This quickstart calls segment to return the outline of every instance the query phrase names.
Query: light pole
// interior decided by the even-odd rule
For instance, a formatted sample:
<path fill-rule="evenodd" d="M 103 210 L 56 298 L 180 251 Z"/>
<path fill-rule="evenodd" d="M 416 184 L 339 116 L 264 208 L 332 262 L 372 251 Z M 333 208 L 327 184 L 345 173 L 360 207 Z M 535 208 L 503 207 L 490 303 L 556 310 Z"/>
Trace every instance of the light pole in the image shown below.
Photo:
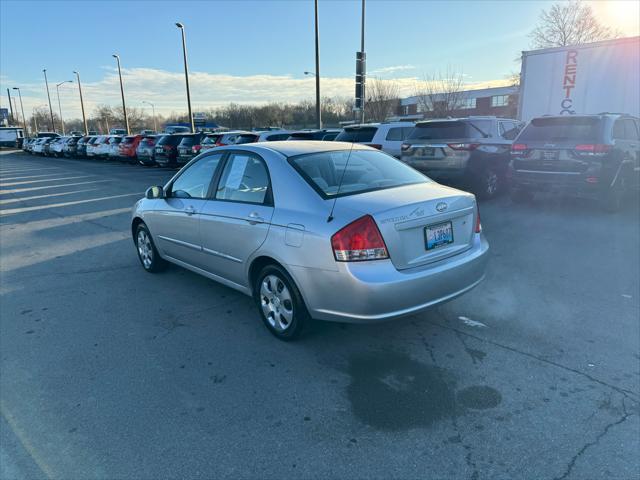
<path fill-rule="evenodd" d="M 360 66 L 361 70 L 361 80 L 362 90 L 360 118 L 360 123 L 364 123 L 365 119 L 366 86 L 366 65 L 365 42 L 365 0 L 362 0 L 361 30 L 361 52 L 360 50 L 361 64 Z"/>
<path fill-rule="evenodd" d="M 195 133 L 195 128 L 191 104 L 190 91 L 188 69 L 187 55 L 185 33 L 184 25 L 179 22 L 174 23 L 181 31 L 183 52 L 186 87 L 188 110 L 191 133 Z"/>
<path fill-rule="evenodd" d="M 155 110 L 155 105 L 152 103 L 147 101 L 143 101 L 141 102 L 149 105 L 152 107 L 153 117 L 154 127 L 154 131 L 157 132 L 157 124 Z"/>
<path fill-rule="evenodd" d="M 23 104 L 21 96 L 21 92 L 19 87 L 13 87 L 13 90 L 17 90 L 18 91 L 21 109 L 23 122 L 24 134 L 28 136 L 26 121 L 26 118 L 24 112 Z"/>
<path fill-rule="evenodd" d="M 45 79 L 46 88 L 48 99 L 49 108 L 50 112 L 51 122 L 53 132 L 55 133 L 55 125 L 54 118 L 51 101 L 47 78 L 46 69 L 43 69 L 43 71 Z"/>
<path fill-rule="evenodd" d="M 65 134 L 65 130 L 63 118 L 62 114 L 60 98 L 59 93 L 59 87 L 64 84 L 67 83 L 73 83 L 72 79 L 67 81 L 64 81 L 57 84 L 56 83 L 56 88 L 57 96 L 59 107 L 59 112 L 62 131 L 63 137 Z"/>
<path fill-rule="evenodd" d="M 318 129 L 322 128 L 321 112 L 320 95 L 320 75 L 319 52 L 319 36 L 318 13 L 318 0 L 314 0 L 315 26 L 315 69 L 316 91 L 316 125 Z"/>
<path fill-rule="evenodd" d="M 85 135 L 88 135 L 88 128 L 87 123 L 84 106 L 82 93 L 80 77 L 78 72 L 74 71 L 73 73 L 75 73 L 77 77 L 81 107 L 82 112 Z"/>
<path fill-rule="evenodd" d="M 120 85 L 122 100 L 123 107 L 123 111 L 125 126 L 128 135 L 130 135 L 130 131 L 127 113 L 126 108 L 122 77 L 121 72 L 120 57 L 116 54 L 111 55 L 116 58 L 117 62 L 119 77 Z"/>

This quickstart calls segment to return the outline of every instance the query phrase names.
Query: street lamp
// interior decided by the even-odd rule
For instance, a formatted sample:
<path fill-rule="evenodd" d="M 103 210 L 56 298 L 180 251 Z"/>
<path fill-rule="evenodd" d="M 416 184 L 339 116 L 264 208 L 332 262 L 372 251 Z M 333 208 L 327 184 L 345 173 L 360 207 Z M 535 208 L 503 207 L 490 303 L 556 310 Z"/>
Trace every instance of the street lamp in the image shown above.
<path fill-rule="evenodd" d="M 23 122 L 24 134 L 28 136 L 27 128 L 26 123 L 26 118 L 24 112 L 23 104 L 21 96 L 21 92 L 19 87 L 13 87 L 12 86 L 13 90 L 17 90 L 19 95 L 21 109 Z"/>
<path fill-rule="evenodd" d="M 318 13 L 318 0 L 314 0 L 315 16 L 315 64 L 316 96 L 316 118 L 317 128 L 320 129 L 322 128 L 321 112 L 320 95 L 320 79 L 319 48 L 319 36 Z"/>
<path fill-rule="evenodd" d="M 195 133 L 195 127 L 192 112 L 189 81 L 188 68 L 187 55 L 185 33 L 184 25 L 179 22 L 174 23 L 181 31 L 183 51 L 186 88 L 189 118 L 191 133 Z"/>
<path fill-rule="evenodd" d="M 149 105 L 152 107 L 154 126 L 154 131 L 158 133 L 157 124 L 155 110 L 155 105 L 152 103 L 147 101 L 143 101 L 141 102 Z"/>
<path fill-rule="evenodd" d="M 72 79 L 67 81 L 64 81 L 57 84 L 56 85 L 57 96 L 59 107 L 59 112 L 62 130 L 62 134 L 64 137 L 65 133 L 65 130 L 63 118 L 62 114 L 60 98 L 59 93 L 59 86 L 60 86 L 66 83 L 73 83 Z"/>
<path fill-rule="evenodd" d="M 52 129 L 55 134 L 55 125 L 52 107 L 50 96 L 46 71 L 46 69 L 43 69 L 43 71 L 45 79 L 46 88 L 48 99 L 49 108 L 50 112 Z"/>
<path fill-rule="evenodd" d="M 309 71 L 305 71 L 304 73 L 303 71 L 304 75 L 313 75 L 314 77 L 317 76 L 315 72 Z"/>
<path fill-rule="evenodd" d="M 121 72 L 120 57 L 116 54 L 111 55 L 117 60 L 118 71 L 119 75 L 121 94 L 122 97 L 123 111 L 125 126 L 128 135 L 130 135 L 130 132 L 128 118 L 126 108 L 124 92 Z"/>
<path fill-rule="evenodd" d="M 85 135 L 88 135 L 88 129 L 83 100 L 81 85 L 80 77 L 78 72 L 74 71 L 73 73 L 75 73 L 77 77 L 78 86 L 79 90 L 80 100 L 82 112 L 83 120 Z"/>

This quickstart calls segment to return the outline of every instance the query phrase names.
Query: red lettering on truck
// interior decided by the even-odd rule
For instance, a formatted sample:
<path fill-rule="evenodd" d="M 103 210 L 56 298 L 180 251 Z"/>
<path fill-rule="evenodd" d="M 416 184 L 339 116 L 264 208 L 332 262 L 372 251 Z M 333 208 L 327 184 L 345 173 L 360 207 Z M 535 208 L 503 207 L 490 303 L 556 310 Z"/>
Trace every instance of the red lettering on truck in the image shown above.
<path fill-rule="evenodd" d="M 571 94 L 576 85 L 577 69 L 577 63 L 578 50 L 569 50 L 566 55 L 562 89 L 563 89 L 565 95 L 561 103 L 561 109 L 560 114 L 575 114 L 575 110 L 572 110 L 572 101 Z"/>

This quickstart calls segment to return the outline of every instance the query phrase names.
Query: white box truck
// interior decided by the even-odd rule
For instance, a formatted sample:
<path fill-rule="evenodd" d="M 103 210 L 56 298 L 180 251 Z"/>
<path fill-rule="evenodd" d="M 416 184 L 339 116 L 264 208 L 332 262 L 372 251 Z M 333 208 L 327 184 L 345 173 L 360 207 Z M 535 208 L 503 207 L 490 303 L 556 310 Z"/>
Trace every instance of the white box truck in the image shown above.
<path fill-rule="evenodd" d="M 625 113 L 640 117 L 640 37 L 630 37 L 579 45 L 522 52 L 518 117 L 526 122 L 535 116 L 549 115 L 594 114 L 604 112 Z"/>

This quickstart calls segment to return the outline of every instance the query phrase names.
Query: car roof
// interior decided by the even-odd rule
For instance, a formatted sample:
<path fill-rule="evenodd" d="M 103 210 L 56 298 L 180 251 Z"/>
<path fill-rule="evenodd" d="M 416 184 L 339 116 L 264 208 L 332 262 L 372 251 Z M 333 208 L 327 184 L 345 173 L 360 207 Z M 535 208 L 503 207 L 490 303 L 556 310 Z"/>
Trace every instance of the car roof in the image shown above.
<path fill-rule="evenodd" d="M 264 142 L 249 144 L 232 145 L 221 148 L 228 149 L 250 149 L 257 152 L 261 150 L 268 150 L 276 152 L 288 157 L 306 154 L 333 151 L 340 151 L 353 149 L 356 150 L 374 150 L 368 146 L 347 142 L 324 141 L 316 140 L 311 140 L 302 142 L 282 141 Z"/>

